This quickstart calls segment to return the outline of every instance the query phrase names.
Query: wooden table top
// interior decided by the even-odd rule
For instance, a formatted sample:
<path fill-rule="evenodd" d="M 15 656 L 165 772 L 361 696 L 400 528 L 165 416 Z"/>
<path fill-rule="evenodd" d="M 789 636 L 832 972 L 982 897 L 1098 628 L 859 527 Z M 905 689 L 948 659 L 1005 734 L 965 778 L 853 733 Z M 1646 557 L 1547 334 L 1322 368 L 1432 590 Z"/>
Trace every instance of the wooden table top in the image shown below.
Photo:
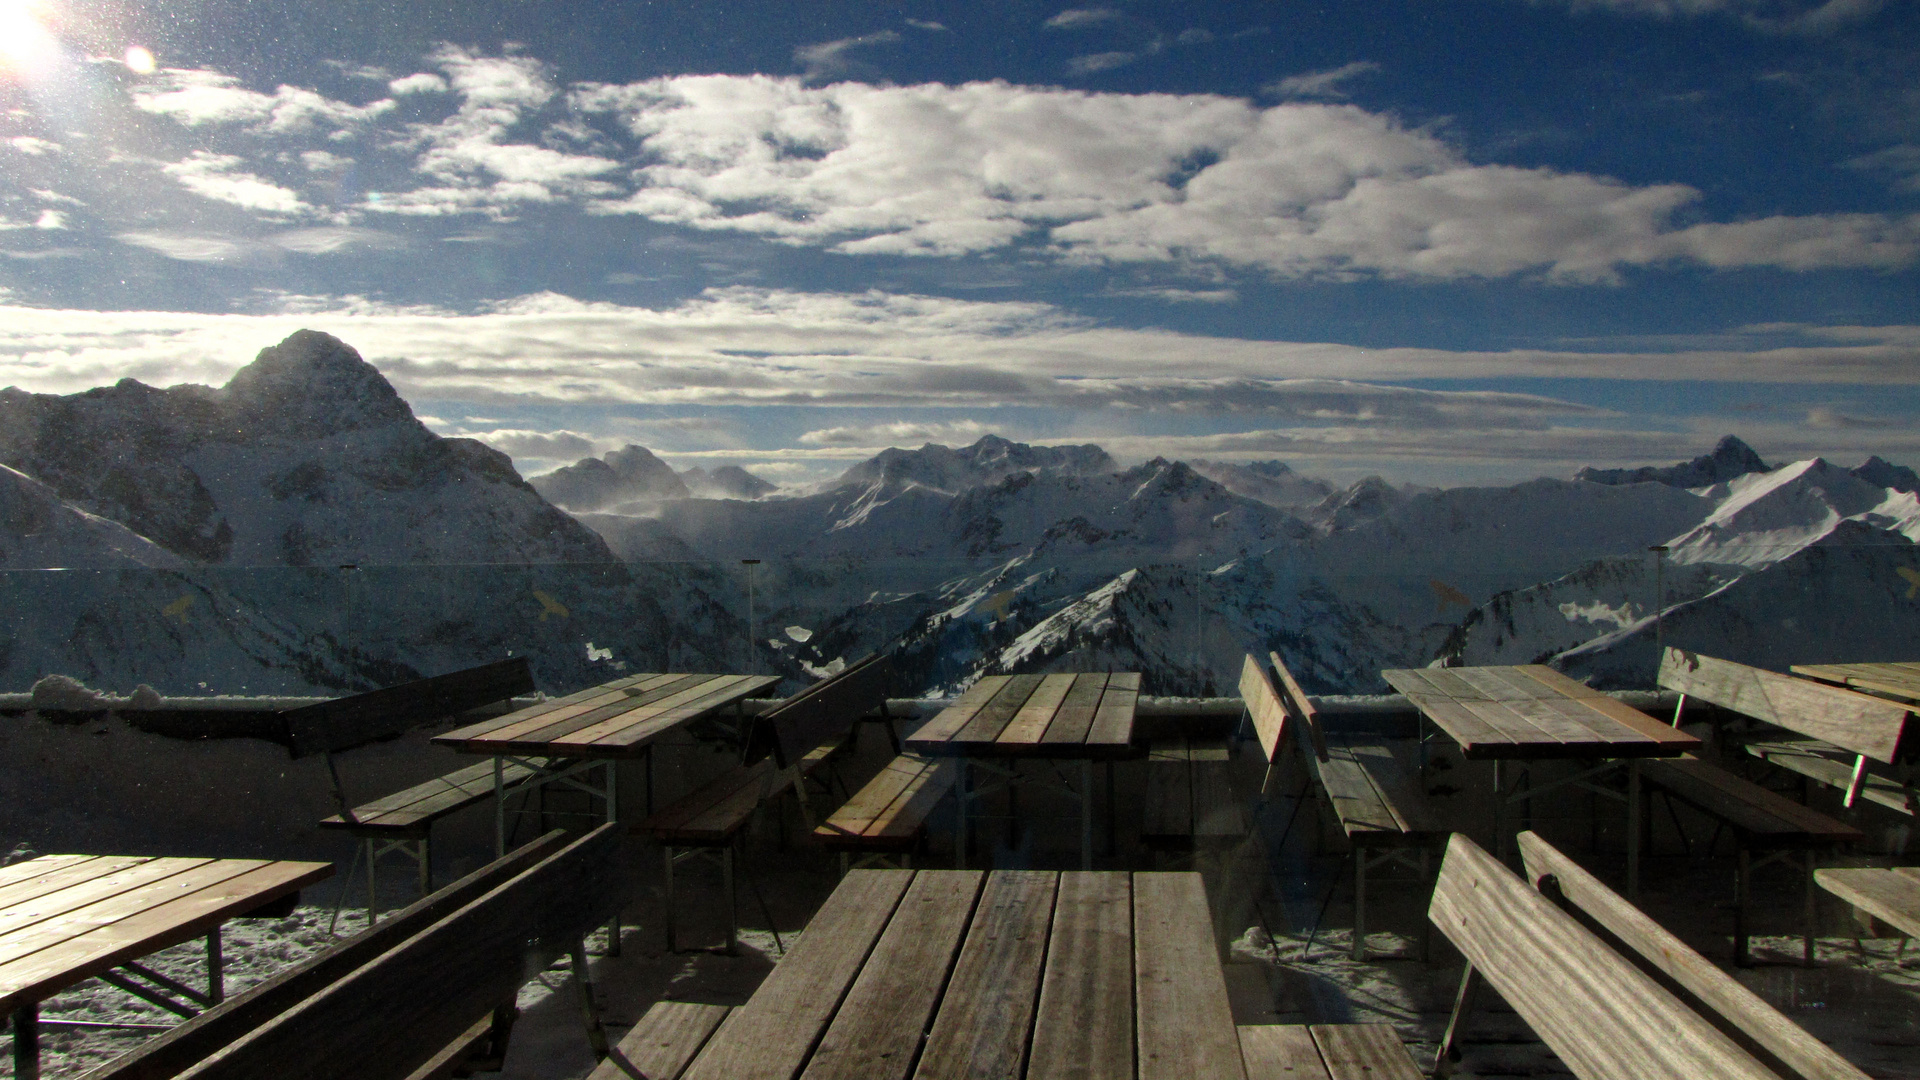
<path fill-rule="evenodd" d="M 1543 665 L 1385 670 L 1381 675 L 1460 745 L 1467 758 L 1608 758 L 1676 756 L 1701 745 L 1699 740 Z"/>
<path fill-rule="evenodd" d="M 1789 670 L 1794 674 L 1818 681 L 1855 689 L 1878 692 L 1910 702 L 1920 702 L 1920 662 L 1878 662 L 1866 663 L 1810 665 L 1792 665 Z"/>
<path fill-rule="evenodd" d="M 976 757 L 1118 758 L 1136 754 L 1131 739 L 1140 682 L 1139 673 L 1066 673 L 1047 675 L 990 676 L 981 679 L 950 706 L 906 736 L 907 749 L 922 754 Z"/>
<path fill-rule="evenodd" d="M 1052 1078 L 1135 1080 L 1244 1078 L 1244 1070 L 1203 886 L 1195 873 L 856 870 L 847 876 L 746 1004 L 733 1010 L 686 1072 L 683 1080 L 752 1080 L 778 1078 L 893 1080 L 996 1076 Z"/>
<path fill-rule="evenodd" d="M 0 1014 L 42 1000 L 75 983 L 168 946 L 202 936 L 227 920 L 331 875 L 332 863 L 239 859 L 177 858 L 61 854 L 41 856 L 0 870 Z"/>
<path fill-rule="evenodd" d="M 779 676 L 659 673 L 642 673 L 613 681 L 436 736 L 433 741 L 467 753 L 544 755 L 568 757 L 614 758 L 640 755 L 649 744 L 678 726 L 734 704 L 779 682 Z"/>

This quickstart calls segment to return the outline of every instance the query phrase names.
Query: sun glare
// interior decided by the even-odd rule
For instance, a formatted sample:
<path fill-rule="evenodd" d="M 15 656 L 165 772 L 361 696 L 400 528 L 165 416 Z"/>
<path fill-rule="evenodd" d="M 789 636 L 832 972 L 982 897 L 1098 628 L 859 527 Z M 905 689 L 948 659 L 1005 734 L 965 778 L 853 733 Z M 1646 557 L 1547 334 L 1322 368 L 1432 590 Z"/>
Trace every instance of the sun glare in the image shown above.
<path fill-rule="evenodd" d="M 51 13 L 49 5 L 42 0 L 0 0 L 0 66 L 18 73 L 31 73 L 51 64 L 57 55 L 58 43 L 47 24 Z"/>
<path fill-rule="evenodd" d="M 125 53 L 125 64 L 128 69 L 137 74 L 150 74 L 156 69 L 156 62 L 154 57 L 148 49 L 137 45 L 128 47 Z"/>

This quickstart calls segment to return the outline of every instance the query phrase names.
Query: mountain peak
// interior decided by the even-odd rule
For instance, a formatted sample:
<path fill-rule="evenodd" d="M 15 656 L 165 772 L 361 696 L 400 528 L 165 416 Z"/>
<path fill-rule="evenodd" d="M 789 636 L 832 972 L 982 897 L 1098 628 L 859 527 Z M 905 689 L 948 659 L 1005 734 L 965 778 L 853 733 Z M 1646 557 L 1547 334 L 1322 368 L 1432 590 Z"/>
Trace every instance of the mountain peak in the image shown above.
<path fill-rule="evenodd" d="M 576 463 L 530 479 L 529 483 L 551 502 L 577 513 L 596 511 L 630 501 L 690 497 L 688 487 L 681 477 L 668 465 L 642 446 L 630 444 L 601 458 L 586 458 Z"/>
<path fill-rule="evenodd" d="M 1920 475 L 1910 468 L 1892 464 L 1876 455 L 1870 457 L 1861 465 L 1851 470 L 1852 475 L 1881 487 L 1904 492 L 1920 492 Z"/>
<path fill-rule="evenodd" d="M 1688 461 L 1664 467 L 1647 466 L 1635 469 L 1609 469 L 1581 468 L 1573 478 L 1578 481 L 1614 485 L 1653 482 L 1691 489 L 1729 481 L 1744 475 L 1771 471 L 1772 467 L 1767 465 L 1752 448 L 1730 433 L 1720 440 L 1711 452 Z"/>
<path fill-rule="evenodd" d="M 967 447 L 955 448 L 929 442 L 917 450 L 890 448 L 844 472 L 838 484 L 915 484 L 948 492 L 994 483 L 1019 471 L 1068 475 L 1096 475 L 1118 471 L 1113 459 L 1098 445 L 1033 446 L 988 433 Z"/>
<path fill-rule="evenodd" d="M 413 420 L 411 410 L 381 373 L 343 341 L 324 333 L 301 329 L 275 345 L 261 350 L 254 361 L 236 372 L 224 389 L 229 402 L 255 417 L 271 418 L 272 429 L 280 434 L 314 435 Z"/>

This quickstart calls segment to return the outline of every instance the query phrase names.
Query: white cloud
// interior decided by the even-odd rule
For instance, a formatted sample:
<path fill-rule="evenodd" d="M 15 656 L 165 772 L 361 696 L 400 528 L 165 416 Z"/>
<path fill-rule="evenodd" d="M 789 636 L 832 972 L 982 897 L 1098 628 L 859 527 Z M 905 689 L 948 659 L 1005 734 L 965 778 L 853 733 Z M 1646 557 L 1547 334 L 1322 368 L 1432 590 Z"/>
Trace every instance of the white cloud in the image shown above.
<path fill-rule="evenodd" d="M 1042 25 L 1048 29 L 1065 30 L 1076 30 L 1108 24 L 1125 19 L 1117 10 L 1105 8 L 1066 9 L 1046 20 Z"/>
<path fill-rule="evenodd" d="M 1380 71 L 1380 64 L 1369 61 L 1357 61 L 1335 68 L 1286 77 L 1264 88 L 1266 92 L 1282 98 L 1299 98 L 1344 99 L 1350 95 L 1340 85 L 1355 78 Z"/>
<path fill-rule="evenodd" d="M 44 209 L 36 220 L 34 228 L 41 230 L 63 230 L 67 228 L 66 218 L 62 211 L 52 209 Z"/>
<path fill-rule="evenodd" d="M 853 50 L 877 45 L 897 43 L 902 37 L 897 31 L 883 30 L 878 32 L 798 47 L 794 50 L 794 61 L 802 66 L 809 81 L 819 81 L 847 75 L 854 66 L 850 54 Z"/>
<path fill-rule="evenodd" d="M 1067 67 L 1070 73 L 1078 75 L 1085 75 L 1113 69 L 1129 64 L 1139 58 L 1137 53 L 1129 51 L 1109 51 L 1099 53 L 1076 56 L 1069 59 Z"/>
<path fill-rule="evenodd" d="M 341 171 L 353 165 L 353 159 L 322 150 L 306 150 L 299 154 L 300 163 L 311 172 L 329 173 Z"/>
<path fill-rule="evenodd" d="M 404 239 L 391 233 L 366 228 L 347 226 L 328 226 L 282 232 L 268 238 L 268 242 L 283 249 L 304 254 L 329 254 L 342 251 L 398 250 L 406 246 Z"/>
<path fill-rule="evenodd" d="M 178 232 L 148 231 L 134 231 L 117 234 L 116 239 L 128 244 L 145 248 L 176 260 L 194 262 L 224 262 L 236 260 L 246 255 L 250 249 L 249 245 L 226 237 Z"/>
<path fill-rule="evenodd" d="M 319 129 L 344 130 L 364 125 L 393 110 L 394 102 L 386 98 L 360 106 L 328 98 L 315 91 L 282 84 L 270 95 L 247 89 L 235 78 L 211 70 L 170 68 L 141 83 L 131 92 L 136 109 L 167 117 L 189 127 L 223 124 L 249 124 L 259 134 L 296 135 Z"/>
<path fill-rule="evenodd" d="M 445 93 L 449 89 L 447 81 L 438 74 L 421 72 L 412 74 L 394 80 L 388 84 L 389 91 L 396 96 L 402 96 L 410 94 Z"/>
<path fill-rule="evenodd" d="M 298 216 L 311 212 L 313 208 L 302 200 L 296 192 L 242 169 L 243 159 L 237 156 L 216 154 L 197 150 L 181 161 L 164 165 L 161 170 L 189 190 L 203 197 L 265 214 Z"/>
<path fill-rule="evenodd" d="M 1148 298 L 1177 303 L 1234 303 L 1239 299 L 1237 291 L 1229 288 L 1201 290 L 1173 287 L 1112 288 L 1107 295 Z"/>
<path fill-rule="evenodd" d="M 859 426 L 841 426 L 810 431 L 799 436 L 799 443 L 830 447 L 913 446 L 927 443 L 970 444 L 991 430 L 985 425 L 971 420 L 941 423 L 905 422 Z"/>
<path fill-rule="evenodd" d="M 1900 144 L 1842 162 L 1846 167 L 1884 175 L 1892 181 L 1895 190 L 1920 193 L 1920 144 Z"/>
<path fill-rule="evenodd" d="M 16 151 L 32 156 L 40 156 L 63 149 L 60 144 L 34 136 L 14 136 L 4 141 Z"/>
<path fill-rule="evenodd" d="M 1669 19 L 1719 14 L 1737 17 L 1753 29 L 1769 33 L 1814 35 L 1830 33 L 1871 18 L 1884 7 L 1884 0 L 1534 0 L 1534 2 L 1566 7 L 1575 12 L 1602 10 L 1624 15 Z"/>
<path fill-rule="evenodd" d="M 474 438 L 516 459 L 533 459 L 573 461 L 598 454 L 613 447 L 603 445 L 604 441 L 582 433 L 566 430 L 545 432 L 525 429 L 497 429 L 489 431 L 456 430 L 444 432 Z"/>
<path fill-rule="evenodd" d="M 87 205 L 84 201 L 55 191 L 46 189 L 30 188 L 29 192 L 42 202 L 80 207 Z"/>
<path fill-rule="evenodd" d="M 633 192 L 588 204 L 595 213 L 631 213 L 683 227 L 737 231 L 855 254 L 953 255 L 1036 244 L 1067 261 L 1221 264 L 1286 277 L 1468 278 L 1533 274 L 1561 282 L 1611 282 L 1623 267 L 1688 262 L 1713 266 L 1900 266 L 1920 257 L 1916 219 L 1887 215 L 1819 215 L 1672 228 L 1673 214 L 1701 197 L 1687 185 L 1633 186 L 1602 176 L 1472 163 L 1445 141 L 1353 106 L 1293 103 L 1262 109 L 1240 99 L 1205 96 L 1096 94 L 995 83 L 894 87 L 844 83 L 820 87 L 768 76 L 690 76 L 576 89 L 572 104 L 586 113 L 616 113 L 639 141 Z"/>

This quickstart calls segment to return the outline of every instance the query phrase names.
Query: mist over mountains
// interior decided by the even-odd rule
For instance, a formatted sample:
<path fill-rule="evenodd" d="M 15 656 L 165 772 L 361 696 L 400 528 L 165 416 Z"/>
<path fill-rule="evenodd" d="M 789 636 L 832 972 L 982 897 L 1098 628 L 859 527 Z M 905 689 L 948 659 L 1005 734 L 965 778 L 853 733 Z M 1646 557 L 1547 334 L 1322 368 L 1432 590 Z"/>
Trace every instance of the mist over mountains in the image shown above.
<path fill-rule="evenodd" d="M 1479 488 L 1403 488 L 1374 477 L 1341 489 L 1276 462 L 1154 461 L 1123 467 L 1098 446 L 1031 446 L 990 435 L 969 446 L 887 450 L 813 492 L 786 492 L 736 466 L 678 471 L 637 445 L 522 481 L 506 457 L 474 441 L 434 436 L 374 368 L 336 338 L 303 331 L 263 352 L 224 387 L 150 388 L 132 380 L 66 397 L 0 390 L 0 584 L 8 633 L 0 644 L 0 687 L 21 690 L 51 671 L 122 692 L 143 681 L 166 693 L 331 693 L 441 672 L 512 654 L 530 656 L 543 689 L 560 692 L 632 670 L 764 670 L 806 680 L 876 648 L 895 652 L 907 692 L 949 693 L 988 673 L 1111 668 L 1143 671 L 1149 693 L 1229 694 L 1242 651 L 1277 649 L 1314 692 L 1380 691 L 1379 669 L 1433 663 L 1551 663 L 1605 686 L 1650 682 L 1656 619 L 1666 642 L 1769 666 L 1826 660 L 1911 659 L 1920 649 L 1910 610 L 1920 581 L 1920 477 L 1875 457 L 1852 470 L 1817 459 L 1771 466 L 1731 435 L 1694 461 Z"/>

